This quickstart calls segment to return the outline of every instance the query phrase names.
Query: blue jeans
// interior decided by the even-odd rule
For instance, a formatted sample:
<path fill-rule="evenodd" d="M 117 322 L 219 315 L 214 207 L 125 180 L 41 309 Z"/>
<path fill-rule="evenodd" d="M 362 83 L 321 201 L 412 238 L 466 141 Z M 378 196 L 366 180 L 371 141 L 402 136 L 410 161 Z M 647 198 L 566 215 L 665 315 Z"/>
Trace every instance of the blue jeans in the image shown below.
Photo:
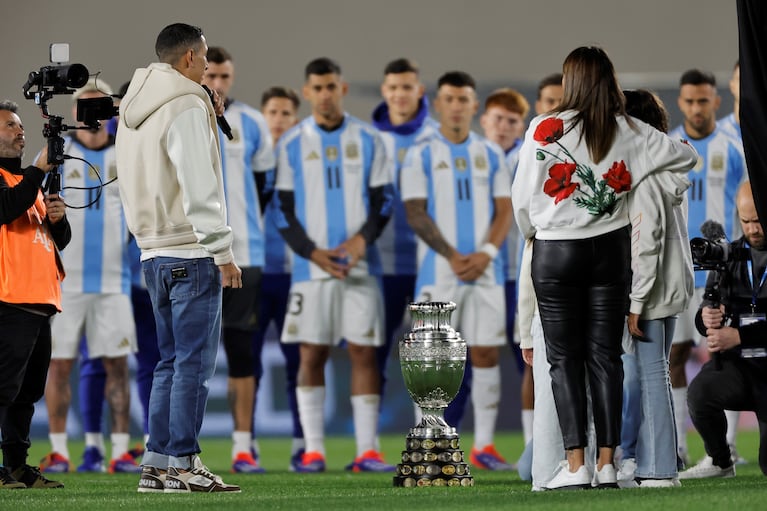
<path fill-rule="evenodd" d="M 155 369 L 149 405 L 149 438 L 143 464 L 164 468 L 171 466 L 185 469 L 191 467 L 192 457 L 200 452 L 198 440 L 207 401 L 209 380 L 214 372 L 217 348 L 221 337 L 222 291 L 220 271 L 211 258 L 185 259 L 158 257 L 142 262 L 142 268 L 152 303 L 157 330 L 157 338 L 160 360 Z"/>
<path fill-rule="evenodd" d="M 636 458 L 636 447 L 642 415 L 641 398 L 641 389 L 636 354 L 623 353 L 622 358 L 624 372 L 621 438 L 622 459 Z"/>
<path fill-rule="evenodd" d="M 642 418 L 636 447 L 637 477 L 652 478 L 672 478 L 677 476 L 677 458 L 676 433 L 672 401 L 669 368 L 669 357 L 676 319 L 671 317 L 654 320 L 640 320 L 639 327 L 650 342 L 636 342 L 636 352 L 641 390 Z"/>

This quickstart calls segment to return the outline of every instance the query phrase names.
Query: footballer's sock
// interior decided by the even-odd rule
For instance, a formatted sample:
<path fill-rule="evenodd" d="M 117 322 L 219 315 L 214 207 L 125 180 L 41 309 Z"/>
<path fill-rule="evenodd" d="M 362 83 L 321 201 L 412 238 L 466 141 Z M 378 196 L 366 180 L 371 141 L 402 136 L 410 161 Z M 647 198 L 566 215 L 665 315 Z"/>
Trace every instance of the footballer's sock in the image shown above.
<path fill-rule="evenodd" d="M 380 404 L 380 395 L 372 394 L 368 395 L 355 395 L 351 396 L 357 453 L 357 457 L 370 450 L 377 450 L 376 442 Z"/>
<path fill-rule="evenodd" d="M 495 430 L 500 398 L 500 386 L 501 382 L 500 365 L 488 368 L 473 367 L 473 382 L 471 396 L 474 414 L 474 428 L 475 432 L 474 447 L 481 450 L 485 447 L 492 444 Z"/>
<path fill-rule="evenodd" d="M 309 386 L 300 386 L 296 388 L 297 401 L 306 447 L 306 452 L 319 452 L 324 455 L 325 453 L 324 438 L 324 409 L 326 388 L 323 386 L 307 387 Z"/>

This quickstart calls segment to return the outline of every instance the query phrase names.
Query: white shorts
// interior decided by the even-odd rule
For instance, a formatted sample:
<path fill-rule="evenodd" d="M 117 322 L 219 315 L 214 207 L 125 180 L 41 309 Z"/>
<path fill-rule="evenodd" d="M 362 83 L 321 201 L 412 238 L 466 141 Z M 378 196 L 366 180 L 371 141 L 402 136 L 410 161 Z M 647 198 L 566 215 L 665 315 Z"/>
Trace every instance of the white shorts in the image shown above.
<path fill-rule="evenodd" d="M 112 358 L 126 356 L 137 351 L 135 326 L 130 298 L 127 294 L 62 293 L 62 312 L 54 316 L 52 324 L 52 359 L 74 359 L 79 357 L 79 348 L 83 333 L 86 337 L 89 358 Z"/>
<path fill-rule="evenodd" d="M 703 300 L 703 296 L 705 292 L 705 287 L 696 287 L 688 307 L 685 311 L 679 314 L 675 327 L 672 345 L 677 344 L 682 344 L 693 340 L 697 346 L 703 338 L 695 326 L 695 317 L 700 306 Z"/>
<path fill-rule="evenodd" d="M 451 317 L 452 326 L 458 331 L 469 346 L 490 347 L 506 345 L 506 317 L 505 294 L 503 285 L 459 285 L 455 282 L 447 285 L 426 285 L 417 291 L 418 301 L 452 301 L 456 303 L 456 308 Z"/>
<path fill-rule="evenodd" d="M 383 300 L 377 278 L 372 276 L 348 277 L 344 280 L 334 279 L 313 280 L 293 283 L 290 290 L 288 307 L 280 340 L 285 343 L 297 343 L 302 342 L 321 345 L 338 345 L 343 339 L 350 343 L 362 346 L 382 346 L 384 342 L 383 325 Z"/>

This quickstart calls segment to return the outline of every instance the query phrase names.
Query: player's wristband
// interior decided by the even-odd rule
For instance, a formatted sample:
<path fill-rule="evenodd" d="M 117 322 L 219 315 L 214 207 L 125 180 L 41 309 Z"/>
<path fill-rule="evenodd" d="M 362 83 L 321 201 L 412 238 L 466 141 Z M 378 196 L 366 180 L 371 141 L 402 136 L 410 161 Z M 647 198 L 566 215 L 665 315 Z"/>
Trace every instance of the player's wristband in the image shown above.
<path fill-rule="evenodd" d="M 484 253 L 489 256 L 490 259 L 493 260 L 497 257 L 499 250 L 494 244 L 489 242 L 482 245 L 480 252 Z"/>

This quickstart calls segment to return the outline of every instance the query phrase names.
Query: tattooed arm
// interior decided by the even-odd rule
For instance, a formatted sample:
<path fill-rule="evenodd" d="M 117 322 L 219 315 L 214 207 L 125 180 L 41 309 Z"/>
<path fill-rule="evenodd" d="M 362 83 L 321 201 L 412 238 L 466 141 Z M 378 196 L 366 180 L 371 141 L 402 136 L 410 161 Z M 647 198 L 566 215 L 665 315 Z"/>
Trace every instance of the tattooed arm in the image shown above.
<path fill-rule="evenodd" d="M 404 202 L 408 223 L 419 238 L 423 240 L 426 244 L 436 252 L 449 260 L 457 251 L 445 240 L 440 231 L 426 210 L 427 199 L 412 199 Z"/>
<path fill-rule="evenodd" d="M 464 271 L 464 267 L 467 263 L 467 256 L 462 255 L 446 241 L 442 234 L 426 210 L 427 199 L 411 199 L 404 202 L 408 222 L 411 227 L 419 238 L 423 240 L 427 245 L 440 255 L 447 259 L 453 272 L 458 276 Z"/>

